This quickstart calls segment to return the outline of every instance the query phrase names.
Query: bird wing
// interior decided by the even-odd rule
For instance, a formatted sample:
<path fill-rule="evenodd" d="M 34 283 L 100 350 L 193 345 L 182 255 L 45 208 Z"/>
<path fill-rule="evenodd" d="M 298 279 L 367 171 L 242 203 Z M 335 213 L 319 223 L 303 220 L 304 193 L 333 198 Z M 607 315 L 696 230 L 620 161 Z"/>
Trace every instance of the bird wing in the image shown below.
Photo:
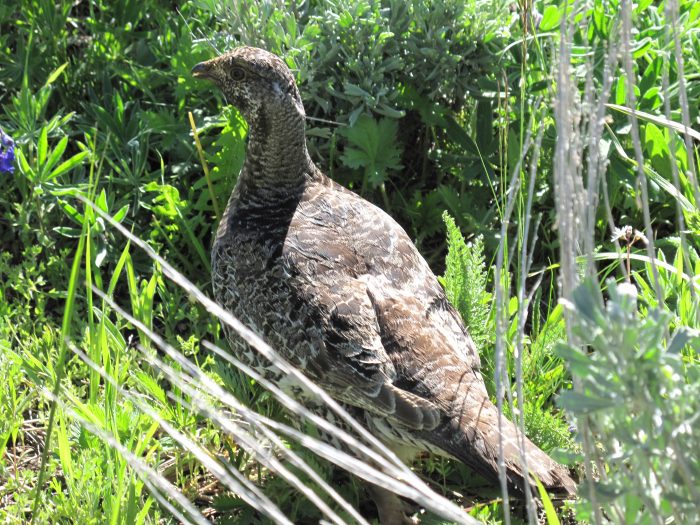
<path fill-rule="evenodd" d="M 397 372 L 383 345 L 376 313 L 365 283 L 355 278 L 339 278 L 330 283 L 324 284 L 316 282 L 305 288 L 303 301 L 314 306 L 322 336 L 323 345 L 308 365 L 307 372 L 336 399 L 390 419 L 407 428 L 418 430 L 429 430 L 436 427 L 440 418 L 440 409 L 430 401 L 396 386 Z"/>
<path fill-rule="evenodd" d="M 352 194 L 343 193 L 340 198 L 311 198 L 300 206 L 289 230 L 284 250 L 290 274 L 297 283 L 290 288 L 299 295 L 298 304 L 303 304 L 316 313 L 314 321 L 322 333 L 322 346 L 308 363 L 306 371 L 335 397 L 347 403 L 390 418 L 411 429 L 428 430 L 435 427 L 449 409 L 450 395 L 442 396 L 439 387 L 441 370 L 453 369 L 480 383 L 478 354 L 458 315 L 449 304 L 437 280 L 404 231 L 382 211 Z"/>

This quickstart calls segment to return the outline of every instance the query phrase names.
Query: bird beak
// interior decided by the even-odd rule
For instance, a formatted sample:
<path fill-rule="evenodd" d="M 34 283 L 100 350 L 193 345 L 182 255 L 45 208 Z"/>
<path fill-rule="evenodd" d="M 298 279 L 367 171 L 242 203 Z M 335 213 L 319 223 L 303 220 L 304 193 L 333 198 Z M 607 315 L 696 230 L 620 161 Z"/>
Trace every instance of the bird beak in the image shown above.
<path fill-rule="evenodd" d="M 202 62 L 197 64 L 192 68 L 191 73 L 193 77 L 198 78 L 206 78 L 211 79 L 212 77 L 210 74 L 210 64 L 207 62 Z"/>

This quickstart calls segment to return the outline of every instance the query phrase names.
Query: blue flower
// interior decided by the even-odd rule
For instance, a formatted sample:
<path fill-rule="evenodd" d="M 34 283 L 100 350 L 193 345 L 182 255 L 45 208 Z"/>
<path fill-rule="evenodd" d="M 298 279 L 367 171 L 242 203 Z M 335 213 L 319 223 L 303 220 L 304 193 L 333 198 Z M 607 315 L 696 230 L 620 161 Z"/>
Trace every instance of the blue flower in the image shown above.
<path fill-rule="evenodd" d="M 0 128 L 0 173 L 14 173 L 14 163 L 15 159 L 14 146 L 14 140 Z"/>

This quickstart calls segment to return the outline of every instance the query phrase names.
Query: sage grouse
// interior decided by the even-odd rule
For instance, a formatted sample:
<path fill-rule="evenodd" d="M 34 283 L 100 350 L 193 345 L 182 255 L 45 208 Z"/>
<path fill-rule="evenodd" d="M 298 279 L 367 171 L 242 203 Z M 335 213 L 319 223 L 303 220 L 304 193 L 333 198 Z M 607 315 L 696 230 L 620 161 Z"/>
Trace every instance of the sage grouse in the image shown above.
<path fill-rule="evenodd" d="M 426 450 L 454 457 L 485 477 L 496 482 L 499 443 L 497 409 L 489 400 L 480 371 L 479 355 L 457 311 L 451 306 L 433 273 L 403 229 L 382 210 L 326 177 L 313 163 L 306 148 L 304 108 L 292 74 L 280 58 L 259 48 L 242 47 L 193 67 L 193 76 L 212 80 L 249 123 L 246 160 L 217 231 L 212 251 L 212 276 L 215 298 L 220 304 L 267 339 L 274 348 L 355 413 L 371 432 L 405 457 Z M 576 486 L 565 470 L 527 439 L 527 465 L 549 490 L 573 495 Z M 523 490 L 525 481 L 518 453 L 516 428 L 506 420 L 502 428 L 507 476 L 510 487 Z M 270 374 L 270 367 L 232 333 L 227 333 L 232 347 L 243 359 Z M 378 497 L 380 518 L 384 524 L 399 522 L 398 499 Z M 280 375 L 271 378 L 294 392 Z"/>

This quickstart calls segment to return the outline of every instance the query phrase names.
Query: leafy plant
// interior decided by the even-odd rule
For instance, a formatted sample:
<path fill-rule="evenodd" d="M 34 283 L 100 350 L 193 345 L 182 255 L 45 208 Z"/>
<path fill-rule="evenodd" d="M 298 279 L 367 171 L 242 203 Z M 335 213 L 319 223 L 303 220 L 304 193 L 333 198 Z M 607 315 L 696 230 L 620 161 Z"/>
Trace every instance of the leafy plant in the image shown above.
<path fill-rule="evenodd" d="M 341 157 L 342 163 L 351 168 L 365 168 L 359 192 L 364 193 L 369 189 L 385 188 L 385 183 L 388 178 L 389 172 L 401 169 L 400 160 L 401 150 L 396 141 L 398 126 L 397 122 L 384 117 L 378 121 L 367 115 L 361 115 L 354 124 L 341 132 L 347 138 L 348 143 Z"/>
<path fill-rule="evenodd" d="M 692 431 L 700 411 L 700 367 L 697 361 L 689 361 L 684 356 L 688 348 L 700 346 L 700 332 L 679 326 L 669 337 L 668 332 L 671 315 L 666 311 L 654 308 L 643 318 L 638 311 L 638 291 L 633 284 L 607 281 L 609 298 L 604 305 L 597 286 L 588 281 L 578 287 L 567 305 L 572 323 L 571 329 L 583 346 L 561 343 L 557 352 L 566 362 L 579 387 L 561 395 L 560 405 L 575 416 L 579 430 L 597 444 L 594 454 L 596 475 L 586 481 L 580 492 L 584 500 L 578 515 L 584 519 L 602 511 L 614 523 L 657 523 L 672 518 L 680 522 L 691 522 L 699 511 L 695 477 L 700 470 L 700 443 L 696 432 Z"/>
<path fill-rule="evenodd" d="M 495 342 L 495 328 L 491 310 L 492 294 L 487 291 L 488 277 L 485 263 L 483 242 L 481 238 L 476 238 L 473 243 L 467 244 L 454 220 L 448 213 L 444 212 L 443 217 L 447 230 L 447 239 L 448 251 L 445 262 L 446 268 L 444 276 L 440 280 L 448 298 L 463 318 L 465 323 L 470 329 L 470 333 L 477 348 L 482 352 L 488 352 Z M 488 368 L 492 373 L 492 360 L 486 360 L 489 364 Z"/>

